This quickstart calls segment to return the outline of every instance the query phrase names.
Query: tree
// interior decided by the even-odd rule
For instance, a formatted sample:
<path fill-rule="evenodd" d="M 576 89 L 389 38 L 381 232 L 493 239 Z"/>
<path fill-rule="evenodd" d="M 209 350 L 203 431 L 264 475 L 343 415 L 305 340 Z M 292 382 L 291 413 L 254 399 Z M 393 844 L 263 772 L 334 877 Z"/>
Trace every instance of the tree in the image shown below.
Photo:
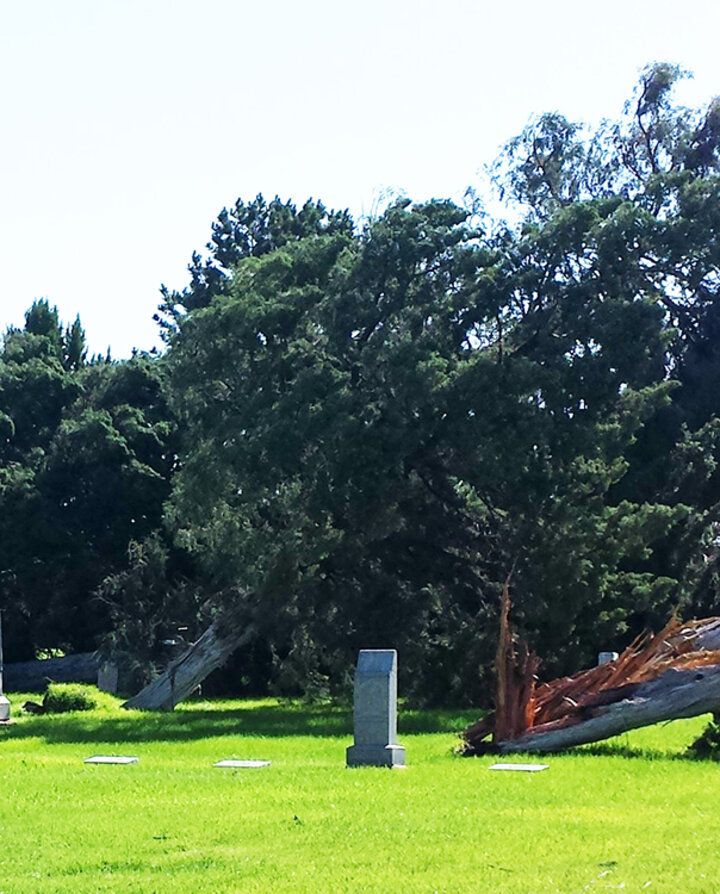
<path fill-rule="evenodd" d="M 672 507 L 677 521 L 628 567 L 659 579 L 680 581 L 668 591 L 672 599 L 691 613 L 709 614 L 717 604 L 716 538 L 718 513 L 717 460 L 718 452 L 716 366 L 715 334 L 720 276 L 718 178 L 720 159 L 720 103 L 716 98 L 703 110 L 688 110 L 673 104 L 673 88 L 686 73 L 662 62 L 645 68 L 623 118 L 586 137 L 582 128 L 556 115 L 543 116 L 510 144 L 496 170 L 507 196 L 519 203 L 526 231 L 535 227 L 553 233 L 552 224 L 570 213 L 615 206 L 604 222 L 592 254 L 578 260 L 592 276 L 602 276 L 608 289 L 622 287 L 647 303 L 654 303 L 663 315 L 664 369 L 656 371 L 656 378 L 675 383 L 671 400 L 657 406 L 626 453 L 627 470 L 610 491 L 610 503 L 656 504 Z M 634 626 L 664 624 L 668 603 L 636 602 Z"/>
<path fill-rule="evenodd" d="M 481 697 L 477 667 L 489 665 L 493 647 L 486 631 L 504 582 L 511 574 L 516 620 L 557 673 L 588 659 L 600 644 L 633 633 L 633 626 L 665 616 L 673 603 L 691 601 L 702 553 L 716 538 L 708 490 L 714 475 L 717 431 L 712 403 L 693 408 L 686 382 L 698 357 L 708 357 L 716 292 L 718 105 L 694 113 L 672 105 L 672 88 L 683 72 L 661 63 L 645 70 L 623 120 L 590 134 L 556 114 L 543 116 L 510 144 L 496 170 L 504 195 L 520 204 L 519 223 L 480 234 L 451 203 L 397 204 L 362 231 L 304 229 L 287 238 L 289 217 L 276 205 L 281 227 L 273 232 L 263 205 L 238 205 L 237 224 L 223 214 L 215 229 L 209 262 L 194 261 L 191 287 L 175 303 L 168 361 L 172 391 L 187 437 L 169 511 L 181 543 L 202 556 L 210 575 L 228 593 L 239 583 L 241 612 L 306 679 L 339 678 L 359 645 L 398 646 L 404 653 L 402 665 L 426 695 L 441 697 Z M 668 474 L 675 458 L 698 456 L 693 475 Z M 238 598 L 224 602 L 225 611 L 236 618 Z"/>
<path fill-rule="evenodd" d="M 238 263 L 222 290 L 205 306 L 178 317 L 167 358 L 172 396 L 187 437 L 169 511 L 181 544 L 202 556 L 218 587 L 241 583 L 247 620 L 272 639 L 278 652 L 302 664 L 305 674 L 342 676 L 358 647 L 400 646 L 406 674 L 435 699 L 480 697 L 478 666 L 489 665 L 493 642 L 487 631 L 503 581 L 514 569 L 516 602 L 525 624 L 561 661 L 593 646 L 582 636 L 598 618 L 615 627 L 628 600 L 665 598 L 673 582 L 622 572 L 623 558 L 673 523 L 672 509 L 607 503 L 607 491 L 624 473 L 623 454 L 641 423 L 666 396 L 662 318 L 657 303 L 609 268 L 598 278 L 593 262 L 632 211 L 617 199 L 563 207 L 541 226 L 488 239 L 468 225 L 464 212 L 448 202 L 396 204 L 358 235 L 314 235 Z M 601 543 L 602 562 L 592 560 Z"/>
<path fill-rule="evenodd" d="M 32 658 L 39 649 L 85 650 L 95 648 L 98 634 L 107 632 L 109 619 L 106 607 L 94 598 L 94 591 L 107 575 L 116 572 L 125 564 L 129 542 L 149 536 L 161 523 L 163 502 L 168 495 L 175 461 L 175 427 L 162 394 L 160 364 L 143 355 L 125 363 L 85 362 L 84 338 L 79 320 L 65 330 L 58 322 L 57 311 L 45 302 L 36 302 L 27 314 L 26 328 L 6 333 L 0 358 L 0 409 L 5 437 L 0 447 L 0 600 L 4 606 L 9 658 Z"/>
<path fill-rule="evenodd" d="M 204 258 L 197 252 L 193 254 L 189 269 L 191 280 L 189 286 L 181 292 L 173 292 L 162 286 L 163 302 L 155 318 L 166 331 L 171 330 L 179 313 L 207 306 L 216 295 L 224 293 L 232 278 L 232 270 L 243 258 L 260 257 L 276 250 L 289 243 L 311 236 L 351 235 L 354 224 L 348 212 L 328 211 L 322 203 L 308 200 L 299 211 L 291 201 L 283 202 L 277 196 L 269 203 L 259 194 L 252 202 L 246 203 L 239 198 L 232 209 L 224 208 L 212 226 L 211 240 L 206 246 L 209 255 Z"/>
<path fill-rule="evenodd" d="M 47 549 L 38 479 L 53 436 L 66 410 L 79 396 L 81 389 L 77 370 L 68 368 L 65 351 L 67 333 L 61 327 L 56 310 L 45 301 L 37 301 L 27 312 L 24 330 L 10 329 L 4 336 L 0 358 L 0 513 L 0 583 L 7 641 L 6 658 L 34 657 L 36 647 L 31 618 L 35 610 L 34 604 L 48 592 L 40 556 Z M 73 337 L 77 352 L 82 355 L 82 330 L 79 325 Z"/>
<path fill-rule="evenodd" d="M 195 639 L 198 633 L 197 621 L 202 618 L 206 622 L 211 619 L 203 617 L 204 603 L 202 586 L 197 580 L 192 564 L 184 552 L 172 548 L 162 530 L 153 532 L 142 541 L 129 541 L 127 565 L 104 578 L 97 589 L 97 598 L 106 609 L 111 623 L 105 634 L 100 639 L 98 652 L 104 658 L 117 664 L 121 672 L 122 688 L 135 691 L 145 685 L 166 667 L 178 645 Z"/>

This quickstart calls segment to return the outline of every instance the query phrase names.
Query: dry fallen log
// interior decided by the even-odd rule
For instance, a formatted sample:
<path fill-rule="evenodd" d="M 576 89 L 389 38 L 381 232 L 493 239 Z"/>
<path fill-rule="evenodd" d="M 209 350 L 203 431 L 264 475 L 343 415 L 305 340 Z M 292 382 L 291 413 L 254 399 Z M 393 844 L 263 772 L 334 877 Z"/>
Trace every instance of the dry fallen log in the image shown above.
<path fill-rule="evenodd" d="M 241 631 L 234 625 L 227 622 L 221 624 L 216 620 L 201 636 L 201 637 L 177 658 L 173 660 L 162 674 L 124 704 L 123 707 L 145 710 L 171 710 L 180 702 L 189 696 L 204 679 L 214 670 L 223 665 L 234 651 L 249 641 L 255 634 L 255 628 L 250 626 Z"/>
<path fill-rule="evenodd" d="M 720 706 L 720 654 L 716 653 L 715 664 L 705 666 L 701 669 L 679 670 L 671 668 L 658 678 L 649 682 L 622 688 L 627 690 L 618 701 L 588 709 L 569 724 L 562 719 L 532 727 L 515 739 L 499 742 L 498 749 L 501 753 L 524 752 L 549 752 L 602 740 L 636 728 L 664 721 L 716 711 Z"/>
<path fill-rule="evenodd" d="M 524 681 L 522 697 L 532 704 L 523 727 L 508 728 L 499 699 L 498 709 L 464 731 L 464 754 L 477 754 L 492 750 L 502 752 L 547 752 L 601 740 L 631 729 L 667 720 L 720 710 L 720 618 L 711 618 L 684 624 L 674 619 L 657 636 L 644 635 L 632 643 L 615 661 L 537 686 L 528 695 Z M 517 701 L 518 693 L 506 685 L 503 697 L 510 706 Z M 501 638 L 512 639 L 509 628 L 501 625 Z M 512 648 L 507 643 L 497 654 L 505 654 Z M 527 660 L 521 657 L 521 671 Z M 505 679 L 512 679 L 504 668 Z M 492 745 L 485 740 L 492 734 Z"/>

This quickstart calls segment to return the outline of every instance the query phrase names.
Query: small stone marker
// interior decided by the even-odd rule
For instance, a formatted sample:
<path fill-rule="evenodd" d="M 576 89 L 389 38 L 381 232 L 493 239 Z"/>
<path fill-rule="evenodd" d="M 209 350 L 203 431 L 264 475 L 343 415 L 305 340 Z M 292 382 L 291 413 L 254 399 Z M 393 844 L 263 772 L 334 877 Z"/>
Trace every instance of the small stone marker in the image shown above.
<path fill-rule="evenodd" d="M 271 762 L 263 760 L 239 760 L 229 759 L 217 762 L 212 766 L 217 767 L 244 768 L 259 768 L 269 766 Z"/>
<path fill-rule="evenodd" d="M 11 709 L 10 702 L 4 694 L 3 685 L 4 663 L 2 621 L 2 614 L 0 611 L 0 722 L 3 724 L 8 724 L 12 722 L 10 719 Z"/>
<path fill-rule="evenodd" d="M 94 756 L 84 760 L 84 763 L 95 764 L 121 764 L 123 765 L 137 763 L 139 759 L 137 757 L 123 756 Z"/>
<path fill-rule="evenodd" d="M 602 665 L 610 662 L 615 660 L 619 657 L 617 652 L 611 651 L 607 651 L 598 653 L 598 665 Z"/>
<path fill-rule="evenodd" d="M 550 765 L 538 764 L 526 764 L 504 763 L 500 763 L 489 766 L 490 770 L 518 771 L 527 772 L 535 772 L 547 769 Z"/>
<path fill-rule="evenodd" d="M 397 652 L 393 650 L 360 650 L 354 684 L 354 744 L 347 749 L 347 767 L 372 766 L 405 767 L 405 748 L 397 743 Z"/>
<path fill-rule="evenodd" d="M 98 671 L 97 688 L 103 691 L 114 694 L 118 692 L 118 685 L 119 671 L 117 663 L 107 662 L 100 666 Z"/>

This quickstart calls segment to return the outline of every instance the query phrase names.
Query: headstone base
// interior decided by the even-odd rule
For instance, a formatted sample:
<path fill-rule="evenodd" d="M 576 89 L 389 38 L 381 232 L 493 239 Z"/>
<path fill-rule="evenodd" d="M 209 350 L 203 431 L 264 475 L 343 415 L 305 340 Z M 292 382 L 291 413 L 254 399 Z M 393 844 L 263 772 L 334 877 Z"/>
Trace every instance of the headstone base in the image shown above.
<path fill-rule="evenodd" d="M 354 745 L 347 748 L 346 761 L 348 767 L 366 766 L 405 767 L 405 747 L 398 745 Z"/>

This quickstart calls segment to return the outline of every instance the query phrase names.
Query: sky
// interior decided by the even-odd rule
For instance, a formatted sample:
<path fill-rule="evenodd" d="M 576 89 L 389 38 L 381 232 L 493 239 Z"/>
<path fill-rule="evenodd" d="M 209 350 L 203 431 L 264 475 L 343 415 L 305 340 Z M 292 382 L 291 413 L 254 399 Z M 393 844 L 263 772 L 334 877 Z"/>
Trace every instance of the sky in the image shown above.
<path fill-rule="evenodd" d="M 703 106 L 720 91 L 719 7 L 702 0 L 607 0 L 602 4 L 564 0 L 489 2 L 485 0 L 302 0 L 0 0 L 0 331 L 23 324 L 25 312 L 36 298 L 46 298 L 67 324 L 80 315 L 91 353 L 111 352 L 118 359 L 161 344 L 154 316 L 161 284 L 180 290 L 188 281 L 187 266 L 193 251 L 202 251 L 220 209 L 261 194 L 301 203 L 311 197 L 359 216 L 374 213 L 388 194 L 404 193 L 412 199 L 461 198 L 468 186 L 487 191 L 484 169 L 533 116 L 551 110 L 590 124 L 619 115 L 646 63 L 671 61 L 695 73 L 678 97 L 689 106 Z"/>

